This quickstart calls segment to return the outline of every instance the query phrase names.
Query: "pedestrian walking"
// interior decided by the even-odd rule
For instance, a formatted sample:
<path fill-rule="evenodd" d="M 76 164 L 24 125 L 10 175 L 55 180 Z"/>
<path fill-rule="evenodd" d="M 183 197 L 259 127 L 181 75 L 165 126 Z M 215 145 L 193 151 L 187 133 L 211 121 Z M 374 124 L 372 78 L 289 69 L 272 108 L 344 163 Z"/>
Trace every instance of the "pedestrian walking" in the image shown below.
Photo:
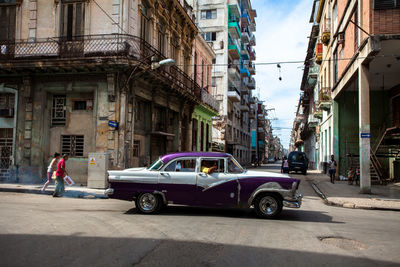
<path fill-rule="evenodd" d="M 281 173 L 289 173 L 289 164 L 286 156 L 285 155 L 282 161 L 281 169 Z"/>
<path fill-rule="evenodd" d="M 60 154 L 58 153 L 54 153 L 54 156 L 47 169 L 47 180 L 43 187 L 42 186 L 41 192 L 45 192 L 45 190 L 50 183 L 51 183 L 53 172 L 54 171 L 56 170 L 57 162 L 60 158 Z"/>
<path fill-rule="evenodd" d="M 57 166 L 56 175 L 56 182 L 57 182 L 55 190 L 53 194 L 53 197 L 62 197 L 65 191 L 64 184 L 64 176 L 68 174 L 66 170 L 65 163 L 68 159 L 68 155 L 66 154 L 65 153 L 62 157 L 62 159 L 58 162 Z"/>
<path fill-rule="evenodd" d="M 331 183 L 334 183 L 336 172 L 336 168 L 337 164 L 334 158 L 334 155 L 331 155 L 331 158 L 328 164 L 329 164 L 329 171 L 330 179 Z"/>

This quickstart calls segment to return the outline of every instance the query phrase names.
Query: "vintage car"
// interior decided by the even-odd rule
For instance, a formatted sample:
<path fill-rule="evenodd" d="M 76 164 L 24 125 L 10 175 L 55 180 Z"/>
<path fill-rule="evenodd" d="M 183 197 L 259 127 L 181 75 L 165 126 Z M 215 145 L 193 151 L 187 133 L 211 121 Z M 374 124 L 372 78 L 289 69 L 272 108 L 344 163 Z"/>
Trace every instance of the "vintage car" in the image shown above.
<path fill-rule="evenodd" d="M 265 218 L 273 218 L 281 212 L 283 206 L 293 208 L 299 208 L 302 200 L 302 195 L 297 192 L 300 180 L 291 178 L 284 174 L 245 170 L 230 154 L 213 152 L 180 152 L 162 156 L 147 168 L 132 168 L 119 171 L 108 171 L 109 188 L 104 192 L 111 198 L 124 200 L 135 201 L 137 210 L 142 213 L 155 213 L 168 204 L 174 204 L 196 206 L 225 207 L 235 207 L 246 208 L 253 206 L 258 216 Z"/>

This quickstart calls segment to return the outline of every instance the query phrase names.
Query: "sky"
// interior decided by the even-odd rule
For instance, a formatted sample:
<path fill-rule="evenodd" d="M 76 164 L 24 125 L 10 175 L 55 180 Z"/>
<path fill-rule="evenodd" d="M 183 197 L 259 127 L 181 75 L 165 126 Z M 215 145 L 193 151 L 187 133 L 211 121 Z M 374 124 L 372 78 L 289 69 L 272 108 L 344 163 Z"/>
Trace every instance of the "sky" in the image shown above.
<path fill-rule="evenodd" d="M 275 111 L 269 111 L 269 117 L 278 119 L 272 121 L 273 129 L 273 135 L 277 135 L 280 139 L 285 149 L 289 147 L 290 135 L 300 94 L 300 87 L 303 71 L 303 63 L 287 64 L 280 64 L 281 68 L 281 82 L 279 79 L 279 70 L 276 64 L 268 65 L 262 65 L 262 63 L 293 61 L 304 61 L 306 54 L 308 43 L 308 37 L 310 34 L 312 25 L 309 20 L 312 9 L 313 0 L 251 0 L 252 6 L 257 11 L 256 26 L 256 44 L 255 48 L 256 52 L 256 90 L 252 92 L 257 96 L 259 95 L 268 109 L 275 108 Z"/>

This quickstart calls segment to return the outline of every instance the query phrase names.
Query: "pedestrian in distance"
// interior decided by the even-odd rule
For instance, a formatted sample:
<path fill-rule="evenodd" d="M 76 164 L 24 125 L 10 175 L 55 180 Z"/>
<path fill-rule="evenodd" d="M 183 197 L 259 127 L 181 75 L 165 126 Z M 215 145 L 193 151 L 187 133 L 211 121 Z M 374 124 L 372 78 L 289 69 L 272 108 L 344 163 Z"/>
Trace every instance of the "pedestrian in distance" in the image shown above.
<path fill-rule="evenodd" d="M 337 164 L 334 158 L 334 155 L 331 155 L 331 158 L 328 164 L 329 164 L 329 171 L 330 179 L 331 183 L 334 183 L 336 172 L 336 168 Z"/>
<path fill-rule="evenodd" d="M 281 169 L 281 173 L 289 173 L 289 166 L 288 161 L 286 156 L 284 156 L 282 162 Z"/>
<path fill-rule="evenodd" d="M 54 156 L 47 169 L 47 180 L 43 187 L 42 186 L 41 192 L 45 192 L 45 191 L 47 187 L 51 182 L 53 173 L 53 171 L 55 171 L 57 166 L 57 162 L 60 158 L 60 154 L 56 152 L 55 154 L 54 152 Z"/>
<path fill-rule="evenodd" d="M 64 177 L 68 174 L 66 170 L 65 163 L 68 159 L 68 155 L 66 154 L 65 153 L 62 157 L 62 159 L 58 162 L 57 166 L 56 175 L 56 186 L 55 190 L 53 194 L 53 197 L 62 197 L 65 191 L 64 184 Z"/>

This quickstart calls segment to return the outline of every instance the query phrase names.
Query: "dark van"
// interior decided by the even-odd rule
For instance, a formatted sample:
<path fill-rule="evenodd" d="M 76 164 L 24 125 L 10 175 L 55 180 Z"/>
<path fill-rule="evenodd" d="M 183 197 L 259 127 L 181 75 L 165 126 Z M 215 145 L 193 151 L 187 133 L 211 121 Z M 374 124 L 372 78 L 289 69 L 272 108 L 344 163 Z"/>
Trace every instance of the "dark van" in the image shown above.
<path fill-rule="evenodd" d="M 305 175 L 307 173 L 308 165 L 308 159 L 305 153 L 303 152 L 297 151 L 293 151 L 289 153 L 288 160 L 289 168 L 289 172 L 292 171 L 298 172 L 299 171 L 303 174 Z"/>

